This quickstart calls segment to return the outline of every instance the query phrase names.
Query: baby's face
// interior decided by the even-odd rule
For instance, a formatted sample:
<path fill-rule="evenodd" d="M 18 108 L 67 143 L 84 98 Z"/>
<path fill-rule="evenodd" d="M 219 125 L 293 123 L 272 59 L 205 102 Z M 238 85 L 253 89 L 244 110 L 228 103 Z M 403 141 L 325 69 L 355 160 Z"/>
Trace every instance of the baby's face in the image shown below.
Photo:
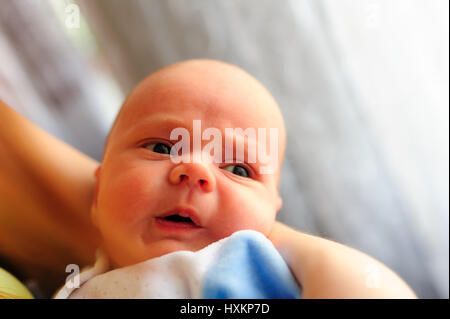
<path fill-rule="evenodd" d="M 261 174 L 261 163 L 258 157 L 255 163 L 221 163 L 195 160 L 193 121 L 200 120 L 202 131 L 208 128 L 216 128 L 221 132 L 225 146 L 225 128 L 255 128 L 278 129 L 278 161 L 281 166 L 285 134 L 282 118 L 275 102 L 264 88 L 246 73 L 228 65 L 210 61 L 189 61 L 155 73 L 141 83 L 128 98 L 111 133 L 102 164 L 96 172 L 97 188 L 92 210 L 94 222 L 102 234 L 104 248 L 117 268 L 179 250 L 196 251 L 239 230 L 252 229 L 268 235 L 275 220 L 276 212 L 281 208 L 281 201 L 277 189 L 279 166 L 273 174 Z M 185 128 L 190 134 L 190 160 L 177 163 L 169 154 L 170 150 L 180 139 L 170 139 L 171 131 L 176 128 Z M 211 141 L 201 140 L 201 149 Z M 267 151 L 270 138 L 266 138 Z"/>

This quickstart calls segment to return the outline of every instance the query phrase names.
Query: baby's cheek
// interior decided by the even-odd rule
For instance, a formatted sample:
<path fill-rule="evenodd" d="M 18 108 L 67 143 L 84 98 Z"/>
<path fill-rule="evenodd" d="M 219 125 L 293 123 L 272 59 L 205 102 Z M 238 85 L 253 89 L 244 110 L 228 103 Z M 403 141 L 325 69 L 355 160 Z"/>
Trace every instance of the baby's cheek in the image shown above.
<path fill-rule="evenodd" d="M 158 188 L 157 181 L 145 172 L 136 172 L 123 175 L 111 182 L 106 190 L 102 199 L 103 206 L 101 207 L 106 215 L 117 222 L 126 225 L 132 224 L 136 219 L 143 218 L 145 214 L 152 210 L 152 206 L 157 201 L 151 197 L 155 193 L 154 189 Z"/>
<path fill-rule="evenodd" d="M 264 200 L 250 195 L 246 197 L 242 196 L 246 199 L 240 198 L 242 200 L 228 201 L 226 206 L 224 206 L 216 223 L 216 227 L 219 227 L 222 232 L 223 237 L 225 237 L 236 231 L 244 229 L 251 229 L 260 232 L 264 234 L 268 234 L 275 220 L 275 212 L 271 209 L 271 206 Z M 236 196 L 235 199 L 239 199 Z"/>

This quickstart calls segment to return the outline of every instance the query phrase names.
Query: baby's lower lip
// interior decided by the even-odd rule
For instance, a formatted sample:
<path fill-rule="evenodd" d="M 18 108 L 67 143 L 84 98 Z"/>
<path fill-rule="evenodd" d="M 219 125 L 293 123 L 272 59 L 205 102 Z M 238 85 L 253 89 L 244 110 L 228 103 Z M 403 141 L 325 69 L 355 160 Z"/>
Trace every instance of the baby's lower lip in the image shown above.
<path fill-rule="evenodd" d="M 186 230 L 190 230 L 201 229 L 201 227 L 194 224 L 195 223 L 181 222 L 176 222 L 168 220 L 165 219 L 160 217 L 156 217 L 155 220 L 156 225 L 160 228 L 166 230 L 181 231 Z"/>

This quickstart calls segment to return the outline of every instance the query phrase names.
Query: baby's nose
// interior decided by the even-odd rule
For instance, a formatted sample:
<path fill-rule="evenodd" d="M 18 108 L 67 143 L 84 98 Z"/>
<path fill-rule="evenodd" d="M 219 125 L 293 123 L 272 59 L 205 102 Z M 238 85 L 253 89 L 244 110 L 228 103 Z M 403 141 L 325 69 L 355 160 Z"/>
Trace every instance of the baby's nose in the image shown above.
<path fill-rule="evenodd" d="M 215 186 L 215 181 L 214 177 L 208 168 L 204 164 L 200 163 L 181 163 L 173 168 L 170 173 L 169 178 L 170 182 L 174 184 L 178 184 L 183 182 L 187 183 L 191 187 L 196 187 L 197 185 L 201 189 L 206 192 L 210 192 L 214 190 Z"/>

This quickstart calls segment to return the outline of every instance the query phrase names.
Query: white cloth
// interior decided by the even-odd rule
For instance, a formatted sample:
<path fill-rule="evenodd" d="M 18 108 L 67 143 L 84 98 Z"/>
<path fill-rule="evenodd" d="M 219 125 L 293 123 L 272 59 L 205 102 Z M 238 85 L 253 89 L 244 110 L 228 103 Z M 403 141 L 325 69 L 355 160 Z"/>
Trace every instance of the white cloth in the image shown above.
<path fill-rule="evenodd" d="M 80 288 L 73 288 L 65 285 L 55 294 L 54 299 L 111 298 L 132 298 L 136 299 L 143 298 L 201 298 L 201 279 L 227 238 L 225 238 L 208 246 L 197 252 L 185 251 L 179 251 L 155 258 L 130 266 L 109 271 L 107 257 L 102 253 L 98 254 L 95 265 L 80 273 Z"/>
<path fill-rule="evenodd" d="M 108 260 L 104 254 L 99 254 L 94 267 L 83 271 L 80 276 L 80 284 L 78 288 L 69 287 L 74 281 L 70 281 L 56 294 L 55 298 L 132 298 L 136 299 L 145 298 L 253 298 L 300 298 L 301 290 L 283 259 L 270 241 L 261 233 L 249 230 L 241 230 L 196 252 L 186 251 L 178 251 L 130 266 L 109 271 Z"/>

